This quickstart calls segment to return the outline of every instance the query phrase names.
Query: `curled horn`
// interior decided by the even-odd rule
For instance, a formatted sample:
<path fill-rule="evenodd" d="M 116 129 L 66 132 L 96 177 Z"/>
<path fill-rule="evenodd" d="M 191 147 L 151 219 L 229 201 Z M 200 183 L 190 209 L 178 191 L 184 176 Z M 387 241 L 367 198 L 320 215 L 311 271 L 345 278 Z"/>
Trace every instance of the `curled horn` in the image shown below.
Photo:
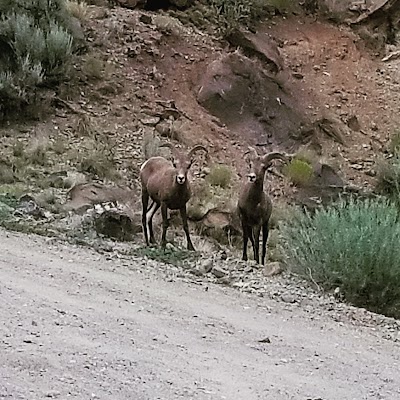
<path fill-rule="evenodd" d="M 290 156 L 286 154 L 279 152 L 270 152 L 263 157 L 263 163 L 267 165 L 273 160 L 275 159 L 279 159 L 285 161 L 286 161 L 290 160 Z"/>
<path fill-rule="evenodd" d="M 245 155 L 248 155 L 250 160 L 252 160 L 258 157 L 258 153 L 257 152 L 254 148 L 249 146 L 247 152 L 246 150 Z"/>
<path fill-rule="evenodd" d="M 195 152 L 199 150 L 203 150 L 204 151 L 208 154 L 208 152 L 207 148 L 202 145 L 195 145 L 188 153 L 189 158 L 192 157 Z"/>

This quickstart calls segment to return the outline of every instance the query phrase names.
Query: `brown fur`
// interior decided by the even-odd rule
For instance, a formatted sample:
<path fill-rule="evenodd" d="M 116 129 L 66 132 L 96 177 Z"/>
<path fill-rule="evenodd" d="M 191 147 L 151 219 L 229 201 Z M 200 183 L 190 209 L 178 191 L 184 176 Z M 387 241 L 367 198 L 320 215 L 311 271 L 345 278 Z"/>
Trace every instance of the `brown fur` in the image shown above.
<path fill-rule="evenodd" d="M 250 148 L 250 156 L 248 160 L 250 167 L 250 172 L 247 176 L 248 179 L 243 183 L 239 196 L 238 205 L 238 209 L 243 231 L 243 260 L 247 261 L 247 246 L 249 238 L 253 248 L 254 258 L 258 264 L 260 262 L 259 251 L 259 238 L 262 229 L 262 250 L 261 263 L 265 264 L 266 246 L 269 230 L 269 222 L 272 212 L 272 203 L 270 199 L 264 191 L 264 180 L 266 171 L 274 159 L 281 159 L 286 160 L 287 156 L 277 152 L 270 153 L 264 156 L 260 157 L 254 149 Z"/>
<path fill-rule="evenodd" d="M 163 248 L 166 244 L 166 233 L 168 226 L 167 209 L 179 210 L 181 215 L 183 226 L 187 240 L 187 249 L 194 250 L 190 237 L 187 219 L 186 204 L 191 196 L 190 184 L 187 177 L 188 172 L 193 162 L 192 157 L 195 151 L 200 150 L 208 151 L 202 146 L 196 146 L 186 154 L 182 153 L 176 149 L 169 145 L 163 145 L 171 148 L 174 158 L 173 163 L 162 157 L 153 157 L 148 160 L 141 166 L 140 177 L 142 188 L 142 204 L 143 208 L 142 217 L 142 222 L 146 245 L 150 243 L 155 243 L 152 221 L 155 212 L 161 207 L 163 226 L 161 242 Z M 149 209 L 148 205 L 149 199 L 152 199 L 153 203 Z M 177 183 L 180 179 L 182 183 Z"/>

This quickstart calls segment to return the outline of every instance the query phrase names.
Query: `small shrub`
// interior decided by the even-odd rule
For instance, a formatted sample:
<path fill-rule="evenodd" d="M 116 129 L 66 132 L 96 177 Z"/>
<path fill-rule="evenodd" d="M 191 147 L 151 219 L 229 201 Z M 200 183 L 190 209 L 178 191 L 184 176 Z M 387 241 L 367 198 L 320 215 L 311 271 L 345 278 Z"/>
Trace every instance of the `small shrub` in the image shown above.
<path fill-rule="evenodd" d="M 314 215 L 307 213 L 299 216 L 283 229 L 283 250 L 289 265 L 295 272 L 327 289 L 340 288 L 346 299 L 355 305 L 391 316 L 400 317 L 400 245 L 400 227 L 398 210 L 394 204 L 382 199 L 374 200 L 350 200 L 346 202 L 342 200 L 333 206 L 317 210 Z"/>
<path fill-rule="evenodd" d="M 393 154 L 397 155 L 400 151 L 400 132 L 398 129 L 392 136 L 390 140 L 389 147 L 389 151 Z"/>
<path fill-rule="evenodd" d="M 98 177 L 100 179 L 106 179 L 113 180 L 118 178 L 118 173 L 115 167 L 115 163 L 110 159 L 101 151 L 95 151 L 88 155 L 82 155 L 81 160 L 78 166 L 78 171 L 90 174 L 90 175 Z"/>
<path fill-rule="evenodd" d="M 23 157 L 25 154 L 25 148 L 22 142 L 18 141 L 16 141 L 13 145 L 13 156 L 19 158 Z"/>
<path fill-rule="evenodd" d="M 241 26 L 250 26 L 268 15 L 275 10 L 282 12 L 291 6 L 291 0 L 230 0 L 207 0 L 211 13 L 207 17 L 208 20 L 212 20 L 217 24 L 217 29 L 223 36 L 227 36 Z"/>
<path fill-rule="evenodd" d="M 209 184 L 213 186 L 219 186 L 222 188 L 226 188 L 230 185 L 232 177 L 232 172 L 231 168 L 226 165 L 220 164 L 216 165 L 213 165 L 210 170 L 209 174 L 207 175 L 206 179 Z"/>
<path fill-rule="evenodd" d="M 71 16 L 66 9 L 64 0 L 6 0 L 0 3 L 0 41 L 2 69 L 0 76 L 0 109 L 5 113 L 12 111 L 16 111 L 23 106 L 33 104 L 37 96 L 37 86 L 45 82 L 59 82 L 67 73 L 73 50 L 73 37 L 69 30 L 72 25 Z"/>
<path fill-rule="evenodd" d="M 12 167 L 8 162 L 4 162 L 0 159 L 0 184 L 9 184 L 15 182 L 15 178 L 14 173 Z"/>
<path fill-rule="evenodd" d="M 105 63 L 101 60 L 93 55 L 87 57 L 82 67 L 82 70 L 87 77 L 88 79 L 97 80 L 102 79 L 104 75 Z"/>
<path fill-rule="evenodd" d="M 284 172 L 287 177 L 296 185 L 303 186 L 309 184 L 313 176 L 313 167 L 306 161 L 296 158 L 284 167 Z"/>
<path fill-rule="evenodd" d="M 377 165 L 377 190 L 382 193 L 397 201 L 400 201 L 399 197 L 400 195 L 400 155 L 395 155 L 394 157 L 388 160 L 384 160 L 380 161 Z"/>
<path fill-rule="evenodd" d="M 57 137 L 51 145 L 51 149 L 58 155 L 61 155 L 65 153 L 67 149 L 67 148 L 66 144 L 62 138 L 58 137 Z"/>
<path fill-rule="evenodd" d="M 41 145 L 37 145 L 28 155 L 27 153 L 26 160 L 27 162 L 36 165 L 45 166 L 47 163 L 47 155 L 46 148 Z"/>
<path fill-rule="evenodd" d="M 87 20 L 88 16 L 88 10 L 89 12 L 88 5 L 83 1 L 66 0 L 66 8 L 72 16 L 73 16 L 83 22 Z"/>

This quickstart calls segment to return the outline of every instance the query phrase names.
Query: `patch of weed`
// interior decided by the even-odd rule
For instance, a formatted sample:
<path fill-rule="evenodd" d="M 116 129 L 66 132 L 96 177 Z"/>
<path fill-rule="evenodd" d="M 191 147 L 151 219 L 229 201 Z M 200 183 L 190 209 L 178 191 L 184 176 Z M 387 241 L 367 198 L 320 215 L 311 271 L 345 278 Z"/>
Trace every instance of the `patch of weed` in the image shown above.
<path fill-rule="evenodd" d="M 105 70 L 105 62 L 93 55 L 89 55 L 84 62 L 82 66 L 82 70 L 88 79 L 95 80 L 99 80 L 103 78 L 104 78 Z"/>
<path fill-rule="evenodd" d="M 88 10 L 89 12 L 88 5 L 83 1 L 67 0 L 66 3 L 66 8 L 71 15 L 83 22 L 88 18 Z"/>
<path fill-rule="evenodd" d="M 393 200 L 400 204 L 400 153 L 388 160 L 382 160 L 378 162 L 377 167 L 377 190 L 381 193 L 386 195 Z"/>
<path fill-rule="evenodd" d="M 316 210 L 314 214 L 306 213 L 286 224 L 282 232 L 283 238 L 283 251 L 291 268 L 305 278 L 329 290 L 339 287 L 347 300 L 355 305 L 390 316 L 400 318 L 400 248 L 398 244 L 400 240 L 399 210 L 392 202 L 383 199 L 363 200 L 351 199 L 347 201 L 340 200 L 336 205 Z"/>
<path fill-rule="evenodd" d="M 232 171 L 230 167 L 226 165 L 222 164 L 216 164 L 212 166 L 211 165 L 210 171 L 206 178 L 207 182 L 209 182 L 210 185 L 214 186 L 218 186 L 222 188 L 226 188 L 230 186 L 232 177 Z"/>
<path fill-rule="evenodd" d="M 283 171 L 286 176 L 296 185 L 302 186 L 306 185 L 310 183 L 314 173 L 312 165 L 305 161 L 300 159 L 294 158 L 290 163 L 286 164 Z"/>
<path fill-rule="evenodd" d="M 66 143 L 64 141 L 61 137 L 57 137 L 52 143 L 51 146 L 51 150 L 55 152 L 57 155 L 61 155 L 65 153 L 67 149 Z"/>
<path fill-rule="evenodd" d="M 26 155 L 27 162 L 36 165 L 44 166 L 46 165 L 48 160 L 47 157 L 47 152 L 45 146 L 41 145 L 37 145 L 29 154 Z"/>

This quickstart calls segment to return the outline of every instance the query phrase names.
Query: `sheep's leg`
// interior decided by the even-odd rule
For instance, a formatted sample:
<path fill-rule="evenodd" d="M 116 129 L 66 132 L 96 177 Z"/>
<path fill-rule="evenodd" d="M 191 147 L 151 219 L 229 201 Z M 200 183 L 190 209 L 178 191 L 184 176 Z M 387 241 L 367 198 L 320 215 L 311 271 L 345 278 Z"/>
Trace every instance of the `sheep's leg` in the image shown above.
<path fill-rule="evenodd" d="M 146 218 L 147 228 L 150 235 L 150 243 L 155 245 L 156 241 L 154 237 L 153 222 L 153 218 L 155 214 L 160 207 L 160 206 L 161 205 L 154 201 L 150 208 L 146 214 Z"/>
<path fill-rule="evenodd" d="M 254 233 L 253 239 L 254 243 L 253 241 L 254 258 L 257 263 L 261 262 L 260 261 L 259 253 L 260 241 L 259 242 L 260 236 L 261 226 L 257 226 L 253 228 L 253 235 Z"/>
<path fill-rule="evenodd" d="M 266 248 L 269 232 L 269 224 L 268 222 L 264 224 L 262 228 L 262 236 L 263 234 L 262 243 L 262 265 L 266 264 L 265 263 L 266 252 Z"/>
<path fill-rule="evenodd" d="M 246 261 L 248 260 L 247 253 L 247 248 L 248 244 L 249 234 L 249 232 L 252 237 L 250 227 L 243 222 L 242 221 L 243 240 L 243 254 L 242 258 L 245 262 Z"/>
<path fill-rule="evenodd" d="M 193 251 L 195 250 L 190 237 L 188 223 L 187 219 L 187 215 L 186 206 L 185 206 L 180 209 L 180 213 L 182 221 L 184 231 L 186 235 L 187 243 L 187 249 L 191 251 Z"/>
<path fill-rule="evenodd" d="M 162 232 L 161 245 L 164 249 L 166 246 L 166 235 L 167 229 L 169 225 L 168 218 L 168 211 L 167 206 L 165 203 L 161 203 L 162 224 Z"/>
<path fill-rule="evenodd" d="M 146 218 L 148 207 L 149 195 L 146 190 L 142 190 L 142 222 L 143 232 L 145 240 L 147 246 L 149 246 L 149 242 L 147 226 L 147 218 Z"/>

